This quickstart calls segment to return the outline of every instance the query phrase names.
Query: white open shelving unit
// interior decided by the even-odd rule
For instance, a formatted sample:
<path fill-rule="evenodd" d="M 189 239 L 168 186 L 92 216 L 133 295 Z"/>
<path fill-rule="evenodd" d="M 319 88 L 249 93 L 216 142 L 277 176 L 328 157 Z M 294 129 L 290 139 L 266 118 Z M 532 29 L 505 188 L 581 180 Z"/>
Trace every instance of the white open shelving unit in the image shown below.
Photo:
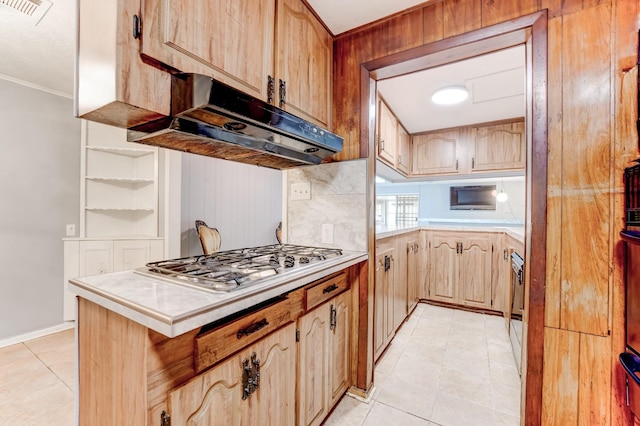
<path fill-rule="evenodd" d="M 75 296 L 66 289 L 69 278 L 114 272 L 142 267 L 148 262 L 164 259 L 164 241 L 159 235 L 158 213 L 159 203 L 159 148 L 126 142 L 126 130 L 83 120 L 81 128 L 82 149 L 81 168 L 80 217 L 79 238 L 64 238 L 64 284 L 65 288 L 64 307 L 64 320 L 75 320 Z"/>
<path fill-rule="evenodd" d="M 82 205 L 80 235 L 85 238 L 100 237 L 158 237 L 158 148 L 126 142 L 126 130 L 85 121 L 83 127 L 83 144 L 81 200 Z"/>

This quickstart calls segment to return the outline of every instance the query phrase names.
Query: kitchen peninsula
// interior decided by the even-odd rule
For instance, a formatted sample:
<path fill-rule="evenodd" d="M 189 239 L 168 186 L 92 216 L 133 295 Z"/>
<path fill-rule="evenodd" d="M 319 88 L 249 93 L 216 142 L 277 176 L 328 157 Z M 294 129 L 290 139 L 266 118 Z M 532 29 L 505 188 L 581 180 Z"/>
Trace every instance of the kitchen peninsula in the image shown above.
<path fill-rule="evenodd" d="M 357 297 L 360 276 L 366 268 L 367 253 L 343 252 L 341 256 L 310 264 L 285 274 L 273 276 L 242 289 L 226 293 L 212 292 L 149 277 L 130 271 L 73 279 L 69 287 L 78 294 L 78 316 L 79 424 L 125 424 L 148 425 L 183 424 L 190 418 L 198 424 L 264 424 L 266 418 L 272 424 L 293 424 L 296 416 L 314 415 L 320 422 L 351 384 L 352 336 L 357 328 L 353 313 Z M 295 412 L 299 403 L 306 407 L 304 411 Z"/>

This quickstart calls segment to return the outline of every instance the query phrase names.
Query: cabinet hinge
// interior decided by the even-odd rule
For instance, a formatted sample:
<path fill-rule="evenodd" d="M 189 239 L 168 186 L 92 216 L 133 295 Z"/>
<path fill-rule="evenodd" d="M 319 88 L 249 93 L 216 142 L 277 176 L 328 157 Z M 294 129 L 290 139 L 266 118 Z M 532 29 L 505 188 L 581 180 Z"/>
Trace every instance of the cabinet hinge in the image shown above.
<path fill-rule="evenodd" d="M 456 163 L 455 168 L 456 172 L 458 169 L 458 159 L 456 159 Z"/>
<path fill-rule="evenodd" d="M 295 341 L 298 342 L 300 341 L 300 330 L 296 329 L 296 332 Z"/>
<path fill-rule="evenodd" d="M 160 421 L 160 426 L 171 426 L 171 419 L 169 414 L 163 410 L 161 413 L 160 417 L 161 423 Z"/>
<path fill-rule="evenodd" d="M 138 39 L 140 38 L 142 29 L 141 28 L 142 24 L 141 23 L 141 19 L 138 15 L 134 15 L 133 18 L 133 30 L 132 34 L 134 39 Z"/>
<path fill-rule="evenodd" d="M 472 157 L 472 164 L 471 168 L 474 169 L 475 167 L 475 159 L 476 158 Z"/>

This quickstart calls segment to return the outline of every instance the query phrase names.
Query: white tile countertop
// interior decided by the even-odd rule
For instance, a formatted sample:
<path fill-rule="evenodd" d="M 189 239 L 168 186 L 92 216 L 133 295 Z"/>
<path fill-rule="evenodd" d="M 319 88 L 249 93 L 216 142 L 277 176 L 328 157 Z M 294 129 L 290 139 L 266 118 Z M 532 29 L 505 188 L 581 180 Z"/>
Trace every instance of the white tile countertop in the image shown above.
<path fill-rule="evenodd" d="M 415 225 L 400 227 L 376 227 L 376 239 L 382 239 L 410 232 L 422 230 L 464 231 L 487 232 L 504 232 L 524 243 L 524 226 L 517 226 L 483 225 L 475 225 L 471 223 L 450 223 L 448 224 L 437 224 Z"/>
<path fill-rule="evenodd" d="M 132 270 L 120 272 L 69 279 L 69 289 L 79 296 L 141 324 L 168 337 L 174 337 L 268 300 L 366 260 L 368 256 L 363 252 L 353 252 L 343 251 L 343 255 L 288 272 L 284 274 L 266 278 L 258 283 L 239 290 L 228 292 L 215 292 L 179 284 L 158 278 L 141 275 Z"/>

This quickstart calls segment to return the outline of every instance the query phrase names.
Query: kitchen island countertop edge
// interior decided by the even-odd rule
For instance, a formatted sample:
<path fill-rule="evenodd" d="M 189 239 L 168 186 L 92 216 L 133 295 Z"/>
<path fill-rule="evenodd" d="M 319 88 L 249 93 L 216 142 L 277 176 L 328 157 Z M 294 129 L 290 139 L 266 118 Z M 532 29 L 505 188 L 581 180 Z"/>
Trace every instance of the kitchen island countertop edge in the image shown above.
<path fill-rule="evenodd" d="M 203 290 L 137 274 L 133 270 L 69 279 L 69 290 L 79 296 L 168 337 L 177 336 L 289 292 L 334 273 L 367 260 L 368 256 L 365 252 L 346 252 L 343 256 L 301 269 L 240 290 L 223 293 Z"/>

